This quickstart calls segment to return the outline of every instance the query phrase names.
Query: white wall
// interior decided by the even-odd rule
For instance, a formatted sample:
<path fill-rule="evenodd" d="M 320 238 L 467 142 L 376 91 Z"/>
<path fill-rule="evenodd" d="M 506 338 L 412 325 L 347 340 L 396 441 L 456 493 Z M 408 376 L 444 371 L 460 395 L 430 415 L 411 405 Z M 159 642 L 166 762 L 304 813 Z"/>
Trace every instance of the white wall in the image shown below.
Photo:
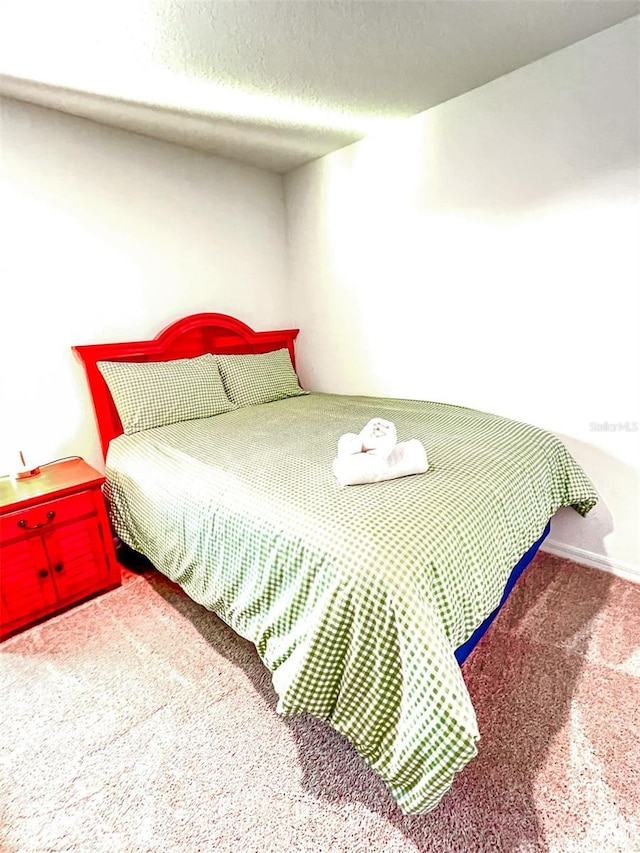
<path fill-rule="evenodd" d="M 0 254 L 0 453 L 22 448 L 33 463 L 76 453 L 101 466 L 97 433 L 82 368 L 70 350 L 71 345 L 152 337 L 169 323 L 192 312 L 211 311 L 233 314 L 258 329 L 290 324 L 285 275 L 285 240 L 282 177 L 24 103 L 6 100 L 2 104 L 2 171 L 0 178 L 2 248 Z"/>
<path fill-rule="evenodd" d="M 285 180 L 289 242 L 289 272 L 294 320 L 301 328 L 297 358 L 304 383 L 318 390 L 414 397 L 464 404 L 533 423 L 558 433 L 591 476 L 603 499 L 586 521 L 569 509 L 555 517 L 550 547 L 572 549 L 572 556 L 624 570 L 640 566 L 638 531 L 640 468 L 640 428 L 639 344 L 638 337 L 640 265 L 638 22 L 637 17 L 402 123 L 389 133 L 370 137 L 289 174 Z M 630 424 L 617 431 L 594 431 L 590 424 Z"/>

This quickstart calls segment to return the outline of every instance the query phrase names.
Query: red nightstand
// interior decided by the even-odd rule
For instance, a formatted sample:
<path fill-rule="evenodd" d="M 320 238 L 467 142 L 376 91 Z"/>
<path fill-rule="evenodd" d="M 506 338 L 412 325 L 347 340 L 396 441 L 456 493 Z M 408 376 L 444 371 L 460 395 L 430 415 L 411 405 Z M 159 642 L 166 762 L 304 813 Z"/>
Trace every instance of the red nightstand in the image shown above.
<path fill-rule="evenodd" d="M 120 568 L 116 560 L 111 530 L 101 489 L 104 477 L 81 459 L 71 459 L 42 466 L 40 475 L 24 480 L 2 479 L 0 486 L 0 639 L 97 593 L 119 586 L 121 582 Z"/>

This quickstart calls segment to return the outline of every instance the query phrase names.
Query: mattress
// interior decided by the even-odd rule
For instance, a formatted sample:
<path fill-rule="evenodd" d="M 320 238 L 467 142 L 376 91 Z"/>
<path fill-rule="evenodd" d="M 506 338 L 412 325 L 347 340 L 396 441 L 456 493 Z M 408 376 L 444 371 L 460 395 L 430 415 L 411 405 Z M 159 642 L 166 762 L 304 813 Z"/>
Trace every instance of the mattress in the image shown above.
<path fill-rule="evenodd" d="M 595 489 L 560 440 L 539 428 L 471 409 L 431 402 L 344 396 L 315 393 L 118 437 L 111 442 L 106 462 L 106 491 L 116 535 L 252 643 L 272 675 L 280 714 L 307 713 L 326 721 L 349 739 L 359 753 L 383 778 L 403 811 L 416 814 L 434 808 L 449 788 L 455 776 L 476 754 L 479 735 L 475 713 L 454 653 L 498 605 L 513 567 L 540 537 L 558 507 L 572 506 L 584 516 L 596 502 Z M 358 431 L 374 416 L 395 422 L 399 441 L 418 437 L 430 457 L 428 473 L 370 485 L 340 487 L 331 470 L 339 436 Z"/>

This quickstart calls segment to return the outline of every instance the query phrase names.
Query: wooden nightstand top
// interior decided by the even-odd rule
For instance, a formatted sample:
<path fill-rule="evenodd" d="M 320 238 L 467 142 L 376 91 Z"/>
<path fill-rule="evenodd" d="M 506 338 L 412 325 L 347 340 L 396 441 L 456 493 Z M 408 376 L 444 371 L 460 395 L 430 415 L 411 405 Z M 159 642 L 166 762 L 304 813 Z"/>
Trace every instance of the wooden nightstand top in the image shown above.
<path fill-rule="evenodd" d="M 30 478 L 19 480 L 12 478 L 0 478 L 0 512 L 4 513 L 36 504 L 54 497 L 60 497 L 77 491 L 83 488 L 99 487 L 104 481 L 105 476 L 81 459 L 70 459 L 42 466 L 39 474 Z"/>

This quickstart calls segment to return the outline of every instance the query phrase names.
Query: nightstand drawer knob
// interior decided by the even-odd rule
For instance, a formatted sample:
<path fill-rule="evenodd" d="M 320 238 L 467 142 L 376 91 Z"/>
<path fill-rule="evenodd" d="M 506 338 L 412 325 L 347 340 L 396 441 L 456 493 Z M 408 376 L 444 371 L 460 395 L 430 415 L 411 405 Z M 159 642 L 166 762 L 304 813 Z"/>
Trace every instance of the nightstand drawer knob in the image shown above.
<path fill-rule="evenodd" d="M 45 578 L 47 577 L 49 573 L 48 570 L 44 569 L 40 569 L 38 573 L 39 577 L 44 579 Z"/>
<path fill-rule="evenodd" d="M 43 522 L 29 525 L 27 521 L 23 519 L 17 522 L 19 528 L 25 529 L 32 530 L 41 528 L 52 522 L 55 517 L 55 511 L 47 511 L 46 518 L 47 520 Z"/>

